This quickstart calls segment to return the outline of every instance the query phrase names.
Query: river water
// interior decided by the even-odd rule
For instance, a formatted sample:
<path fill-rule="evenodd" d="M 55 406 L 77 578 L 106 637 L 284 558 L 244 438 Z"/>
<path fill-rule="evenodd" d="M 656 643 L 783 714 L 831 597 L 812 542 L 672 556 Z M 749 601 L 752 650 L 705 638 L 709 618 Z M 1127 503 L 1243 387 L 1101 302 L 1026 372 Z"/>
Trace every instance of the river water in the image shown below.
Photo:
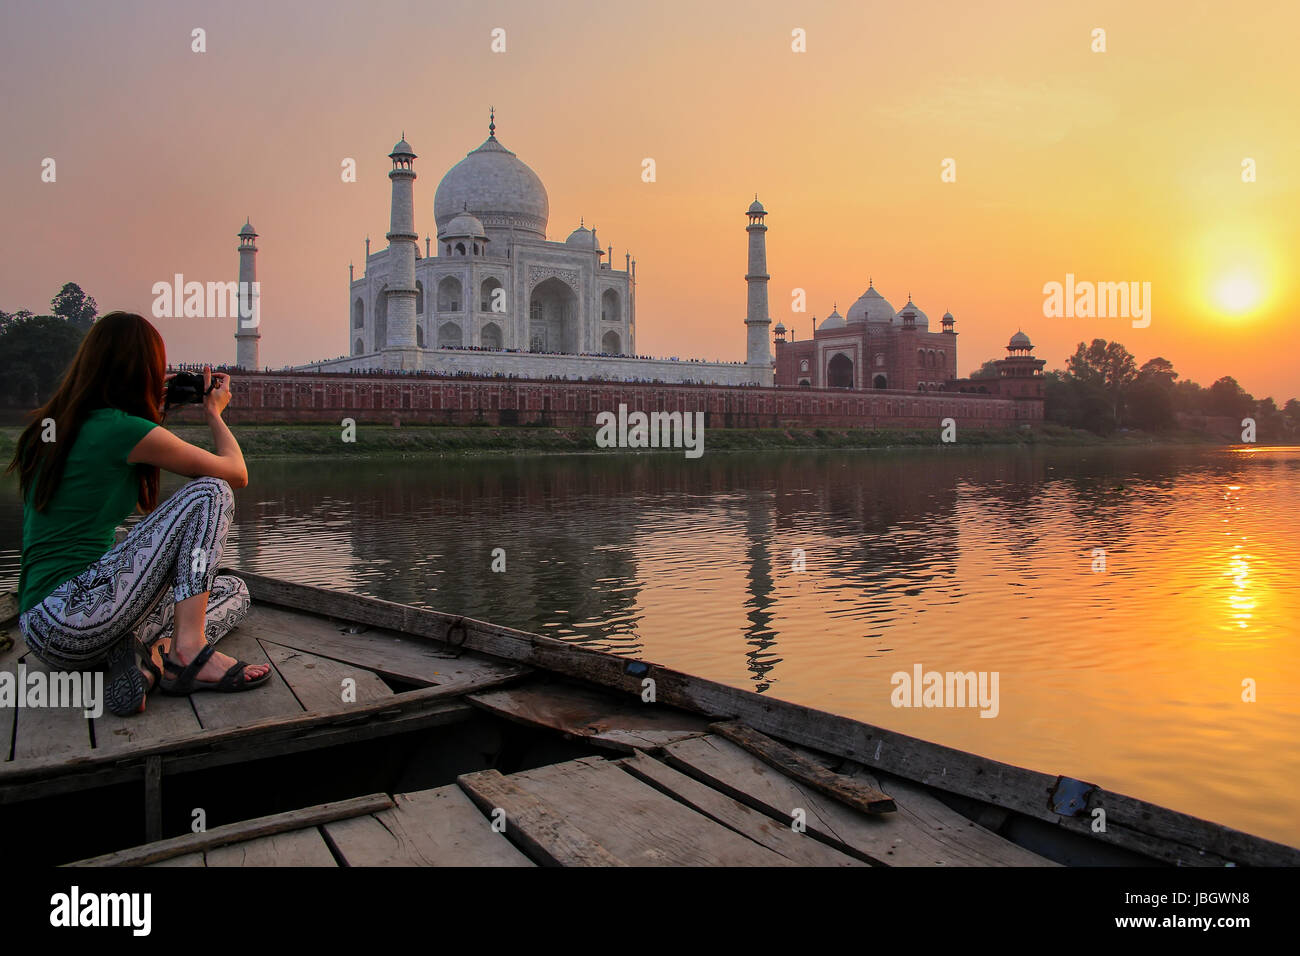
<path fill-rule="evenodd" d="M 226 562 L 257 572 L 461 614 L 630 655 L 1049 773 L 1061 773 L 1292 844 L 1300 844 L 1300 625 L 1300 449 L 1101 448 L 712 453 L 693 461 L 677 454 L 557 456 L 429 461 L 254 461 L 250 486 L 241 492 Z M 996 717 L 980 717 L 980 707 L 896 707 L 893 674 L 922 670 L 998 673 Z M 21 511 L 9 483 L 0 492 L 0 577 L 16 574 Z"/>

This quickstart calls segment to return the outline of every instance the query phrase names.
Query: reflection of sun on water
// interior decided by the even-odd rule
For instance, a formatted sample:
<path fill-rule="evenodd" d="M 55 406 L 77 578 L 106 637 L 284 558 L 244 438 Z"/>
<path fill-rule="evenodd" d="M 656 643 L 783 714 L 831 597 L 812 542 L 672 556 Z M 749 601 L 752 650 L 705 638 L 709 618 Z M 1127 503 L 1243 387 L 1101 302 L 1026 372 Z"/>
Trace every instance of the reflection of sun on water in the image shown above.
<path fill-rule="evenodd" d="M 1239 629 L 1250 628 L 1258 603 L 1257 589 L 1251 577 L 1251 564 L 1252 556 L 1242 551 L 1244 545 L 1239 543 L 1233 546 L 1224 575 L 1232 579 L 1231 589 L 1226 596 L 1229 623 Z M 1243 507 L 1238 493 L 1242 491 L 1243 485 L 1230 484 L 1225 486 L 1224 500 L 1228 503 L 1229 514 L 1242 511 Z M 1228 523 L 1231 518 L 1225 517 L 1223 522 Z M 1241 536 L 1241 542 L 1247 541 L 1247 537 Z"/>
<path fill-rule="evenodd" d="M 1251 585 L 1249 555 L 1235 554 L 1230 559 L 1227 575 L 1233 578 L 1233 589 L 1226 599 L 1230 609 L 1229 616 L 1239 628 L 1248 628 L 1257 604 Z M 1241 546 L 1237 545 L 1234 550 L 1239 550 Z"/>

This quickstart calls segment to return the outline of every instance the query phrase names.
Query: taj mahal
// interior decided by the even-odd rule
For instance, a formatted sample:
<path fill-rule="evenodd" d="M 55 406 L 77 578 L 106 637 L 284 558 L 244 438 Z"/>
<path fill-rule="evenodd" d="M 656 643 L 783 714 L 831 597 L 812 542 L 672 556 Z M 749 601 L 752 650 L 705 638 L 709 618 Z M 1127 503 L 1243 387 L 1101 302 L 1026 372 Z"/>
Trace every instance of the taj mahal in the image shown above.
<path fill-rule="evenodd" d="M 390 229 L 386 248 L 367 252 L 362 275 L 351 269 L 348 308 L 349 356 L 301 367 L 325 372 L 386 370 L 509 375 L 524 378 L 600 379 L 771 386 L 773 373 L 769 347 L 755 364 L 645 358 L 636 352 L 636 262 L 625 252 L 622 270 L 614 267 L 612 246 L 603 248 L 597 232 L 581 220 L 564 241 L 548 240 L 549 198 L 541 177 L 498 140 L 493 113 L 487 139 L 446 172 L 435 191 L 433 209 L 436 234 L 420 240 L 415 223 L 415 152 L 404 136 L 392 149 Z M 767 345 L 767 324 L 760 334 Z"/>
<path fill-rule="evenodd" d="M 369 238 L 361 276 L 349 265 L 347 318 L 349 355 L 301 366 L 296 370 L 332 373 L 401 372 L 541 379 L 885 391 L 962 392 L 1041 400 L 1043 360 L 1032 358 L 1032 345 L 1022 332 L 1013 337 L 995 378 L 958 379 L 955 318 L 945 312 L 938 332 L 911 299 L 897 312 L 871 283 L 843 317 L 835 310 L 802 342 L 769 317 L 765 208 L 756 196 L 746 210 L 748 262 L 746 273 L 745 362 L 721 362 L 637 355 L 636 261 L 626 252 L 622 269 L 615 268 L 612 245 L 603 248 L 595 229 L 580 221 L 563 242 L 548 239 L 549 198 L 541 177 L 496 138 L 495 112 L 490 114 L 487 139 L 444 173 L 435 192 L 432 212 L 437 232 L 421 241 L 416 227 L 415 152 L 404 136 L 392 149 L 390 225 L 385 248 L 371 252 Z M 240 231 L 240 281 L 256 280 L 256 233 L 248 222 Z M 239 329 L 236 365 L 256 369 L 260 329 Z"/>

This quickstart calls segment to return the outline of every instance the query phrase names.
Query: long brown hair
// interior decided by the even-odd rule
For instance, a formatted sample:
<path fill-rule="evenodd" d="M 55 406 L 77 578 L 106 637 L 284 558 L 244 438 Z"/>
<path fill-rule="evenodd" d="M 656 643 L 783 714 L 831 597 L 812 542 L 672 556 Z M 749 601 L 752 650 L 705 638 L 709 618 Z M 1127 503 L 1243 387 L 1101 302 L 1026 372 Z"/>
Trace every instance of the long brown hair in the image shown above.
<path fill-rule="evenodd" d="M 52 500 L 62 478 L 65 464 L 86 417 L 97 408 L 113 408 L 156 423 L 161 423 L 160 405 L 165 381 L 165 347 L 162 337 L 150 322 L 138 314 L 116 311 L 99 318 L 87 333 L 53 397 L 33 413 L 33 417 L 18 439 L 16 451 L 5 473 L 17 471 L 24 501 L 34 489 L 29 505 L 42 512 Z M 138 507 L 145 513 L 158 505 L 159 467 L 139 464 L 135 467 L 139 480 Z M 55 441 L 42 441 L 42 422 L 52 418 L 55 428 Z"/>

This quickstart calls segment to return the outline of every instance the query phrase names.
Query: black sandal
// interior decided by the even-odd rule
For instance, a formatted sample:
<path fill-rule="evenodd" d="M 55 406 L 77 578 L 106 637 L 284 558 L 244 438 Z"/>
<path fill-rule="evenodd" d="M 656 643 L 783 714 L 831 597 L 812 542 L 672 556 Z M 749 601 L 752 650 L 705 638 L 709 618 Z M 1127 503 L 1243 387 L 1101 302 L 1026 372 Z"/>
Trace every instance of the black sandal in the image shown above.
<path fill-rule="evenodd" d="M 176 696 L 185 696 L 197 691 L 211 691 L 227 693 L 244 691 L 260 685 L 270 679 L 271 669 L 259 678 L 245 678 L 244 669 L 251 665 L 242 661 L 236 661 L 218 681 L 199 681 L 196 676 L 216 650 L 216 646 L 208 643 L 189 665 L 184 666 L 172 661 L 169 655 L 163 655 L 164 671 L 160 687 L 165 694 Z"/>
<path fill-rule="evenodd" d="M 139 650 L 143 647 L 133 634 L 124 638 L 109 652 L 106 662 L 107 675 L 104 692 L 106 705 L 110 712 L 118 716 L 132 716 L 139 712 L 146 695 L 146 689 L 143 675 L 140 669 Z"/>

